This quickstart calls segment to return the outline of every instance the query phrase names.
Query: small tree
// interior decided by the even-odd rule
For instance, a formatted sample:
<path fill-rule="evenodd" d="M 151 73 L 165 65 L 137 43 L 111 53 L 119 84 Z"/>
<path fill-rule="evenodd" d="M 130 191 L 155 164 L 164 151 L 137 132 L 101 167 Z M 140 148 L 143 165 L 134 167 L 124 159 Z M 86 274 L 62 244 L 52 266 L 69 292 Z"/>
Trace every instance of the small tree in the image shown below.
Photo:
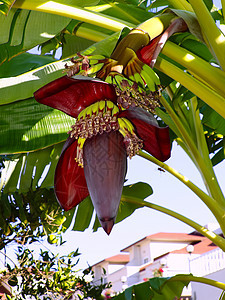
<path fill-rule="evenodd" d="M 79 254 L 77 250 L 65 256 L 60 257 L 48 251 L 40 251 L 39 258 L 36 259 L 34 251 L 31 251 L 26 247 L 19 246 L 17 252 L 17 259 L 18 263 L 12 266 L 12 260 L 7 264 L 6 268 L 1 271 L 1 281 L 9 284 L 12 288 L 11 296 L 7 294 L 7 299 L 11 300 L 16 299 L 20 300 L 27 299 L 52 299 L 59 300 L 66 299 L 70 300 L 75 299 L 103 299 L 102 293 L 104 289 L 109 288 L 110 284 L 102 284 L 96 286 L 91 283 L 93 277 L 93 273 L 90 268 L 89 268 L 81 273 L 75 270 Z"/>

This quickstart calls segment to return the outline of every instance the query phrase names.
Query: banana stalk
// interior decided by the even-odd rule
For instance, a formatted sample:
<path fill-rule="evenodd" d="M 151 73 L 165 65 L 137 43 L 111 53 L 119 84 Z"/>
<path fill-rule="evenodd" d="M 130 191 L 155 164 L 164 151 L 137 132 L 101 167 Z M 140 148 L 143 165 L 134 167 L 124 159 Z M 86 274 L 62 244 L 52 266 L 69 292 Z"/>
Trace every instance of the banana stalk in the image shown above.
<path fill-rule="evenodd" d="M 224 222 L 225 208 L 218 203 L 213 198 L 208 195 L 203 191 L 187 178 L 179 173 L 179 172 L 175 170 L 171 167 L 166 164 L 166 163 L 162 162 L 142 151 L 140 151 L 138 155 L 154 163 L 168 172 L 179 180 L 197 195 L 205 204 L 211 211 L 217 220 L 224 234 L 225 232 L 225 224 Z"/>
<path fill-rule="evenodd" d="M 81 24 L 76 31 L 75 34 L 78 37 L 80 37 L 91 41 L 98 42 L 102 40 L 107 38 L 108 36 L 108 35 L 99 31 L 89 28 L 86 27 L 82 24 Z"/>
<path fill-rule="evenodd" d="M 192 160 L 195 164 L 200 172 L 207 188 L 210 194 L 217 201 L 218 205 L 219 203 L 224 206 L 225 202 L 225 200 L 213 170 L 213 168 L 209 168 L 209 167 L 210 166 L 205 163 L 205 157 L 202 157 L 201 154 L 196 146 L 194 142 L 194 140 L 181 121 L 173 109 L 166 100 L 162 97 L 161 96 L 161 101 L 163 105 L 164 106 L 171 117 L 177 128 L 179 132 L 179 135 L 184 142 L 186 146 L 189 150 L 189 152 L 191 155 Z M 195 128 L 195 130 L 197 130 L 200 134 L 199 128 Z M 213 209 L 213 205 L 212 207 L 209 209 Z M 208 158 L 207 161 L 208 163 Z"/>
<path fill-rule="evenodd" d="M 140 199 L 137 200 L 135 197 L 127 197 L 122 196 L 121 201 L 136 204 L 139 206 L 146 207 L 159 211 L 168 215 L 190 226 L 217 245 L 219 247 L 224 251 L 225 251 L 225 243 L 224 239 L 220 236 L 209 230 L 203 226 L 184 216 L 174 211 L 156 204 L 144 201 L 140 201 Z M 165 164 L 163 165 L 168 167 L 178 174 L 180 174 Z"/>
<path fill-rule="evenodd" d="M 164 59 L 158 57 L 158 58 L 155 65 L 156 69 L 157 69 L 162 72 L 179 82 L 188 89 L 210 106 L 216 111 L 224 118 L 225 118 L 225 99 L 215 91 L 214 91 L 204 84 L 186 73 L 182 70 L 174 65 L 170 62 Z"/>
<path fill-rule="evenodd" d="M 162 54 L 163 54 L 177 62 L 183 66 L 195 76 L 203 83 L 208 85 L 209 87 L 213 89 L 223 97 L 225 97 L 225 93 L 224 89 L 225 83 L 225 73 L 220 69 L 213 66 L 209 63 L 187 50 L 169 41 L 167 42 L 162 50 Z"/>
<path fill-rule="evenodd" d="M 168 0 L 169 3 L 176 9 L 191 11 L 193 11 L 193 10 L 190 4 L 185 0 Z"/>
<path fill-rule="evenodd" d="M 217 26 L 215 22 L 207 8 L 203 0 L 191 0 L 189 1 L 196 15 L 202 31 L 204 36 L 205 36 L 205 40 L 206 44 L 208 44 L 210 48 L 212 53 L 217 60 L 222 69 L 225 71 L 225 55 L 224 57 L 225 49 L 225 37 L 224 35 Z"/>
<path fill-rule="evenodd" d="M 62 4 L 54 1 L 34 0 L 17 0 L 12 7 L 17 8 L 31 10 L 49 13 L 58 15 L 63 16 L 85 22 L 102 27 L 116 32 L 121 30 L 125 27 L 133 28 L 135 24 L 133 24 L 111 17 L 95 12 L 91 12 L 85 9 L 82 9 L 75 6 Z"/>
<path fill-rule="evenodd" d="M 223 15 L 224 17 L 224 21 L 225 19 L 225 0 L 221 0 L 222 8 Z"/>

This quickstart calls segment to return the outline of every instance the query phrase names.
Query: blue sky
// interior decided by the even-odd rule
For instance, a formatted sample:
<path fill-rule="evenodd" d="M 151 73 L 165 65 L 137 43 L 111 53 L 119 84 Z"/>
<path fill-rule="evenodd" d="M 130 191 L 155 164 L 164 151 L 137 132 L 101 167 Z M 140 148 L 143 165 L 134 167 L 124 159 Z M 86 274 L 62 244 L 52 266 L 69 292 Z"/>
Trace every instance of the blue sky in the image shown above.
<path fill-rule="evenodd" d="M 164 214 L 148 208 L 142 208 L 137 210 L 128 218 L 114 226 L 109 236 L 100 228 L 94 234 L 90 228 L 82 232 L 77 232 L 68 230 L 64 235 L 65 244 L 58 247 L 50 245 L 46 243 L 30 246 L 38 255 L 40 247 L 44 250 L 49 249 L 55 253 L 59 253 L 61 255 L 65 255 L 78 248 L 81 254 L 77 269 L 82 269 L 94 264 L 108 257 L 118 254 L 120 250 L 148 235 L 159 232 L 190 232 L 194 230 L 185 224 L 171 217 Z M 136 156 L 128 161 L 127 184 L 131 184 L 140 181 L 146 182 L 152 186 L 154 193 L 147 200 L 174 210 L 192 219 L 202 225 L 215 222 L 215 220 L 211 213 L 198 197 L 174 177 L 168 173 L 160 172 L 157 166 L 152 163 L 147 161 L 140 157 Z M 166 163 L 185 176 L 201 188 L 205 190 L 200 175 L 189 158 L 180 147 L 173 143 L 172 156 Z M 225 161 L 214 168 L 220 184 L 225 193 L 225 178 L 224 173 Z M 16 249 L 13 247 L 7 250 L 7 254 L 15 261 L 15 257 L 13 253 Z M 0 260 L 4 261 L 1 255 Z"/>
<path fill-rule="evenodd" d="M 114 226 L 109 237 L 101 228 L 97 232 L 93 233 L 91 229 L 88 229 L 84 232 L 77 232 L 69 231 L 65 234 L 64 238 L 67 242 L 59 248 L 51 247 L 50 249 L 61 254 L 65 254 L 78 248 L 81 253 L 80 261 L 78 267 L 84 268 L 97 262 L 107 257 L 117 254 L 122 249 L 136 241 L 148 235 L 158 232 L 192 232 L 192 228 L 173 218 L 162 213 L 146 208 L 141 208 L 128 218 L 122 222 Z M 140 157 L 137 156 L 128 162 L 127 184 L 129 184 L 141 181 L 149 183 L 152 187 L 154 192 L 147 200 L 174 210 L 192 219 L 202 225 L 209 223 L 216 222 L 211 213 L 198 197 L 185 186 L 170 174 L 158 171 L 158 167 Z M 200 187 L 204 189 L 201 177 L 193 164 L 181 148 L 174 143 L 171 158 L 166 162 L 172 167 L 191 180 Z M 221 186 L 225 187 L 224 167 L 225 162 L 216 167 L 216 172 Z"/>

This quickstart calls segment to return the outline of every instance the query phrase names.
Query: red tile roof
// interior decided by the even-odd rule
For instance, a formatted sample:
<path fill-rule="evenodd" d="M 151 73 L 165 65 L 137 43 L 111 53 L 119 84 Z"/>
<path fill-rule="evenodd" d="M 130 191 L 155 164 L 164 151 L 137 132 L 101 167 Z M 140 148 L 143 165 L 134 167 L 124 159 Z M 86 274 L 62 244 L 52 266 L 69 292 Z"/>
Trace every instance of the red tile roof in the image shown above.
<path fill-rule="evenodd" d="M 105 259 L 97 263 L 92 266 L 93 267 L 104 262 L 108 262 L 114 264 L 125 264 L 129 262 L 129 254 L 119 254 L 112 256 Z"/>
<path fill-rule="evenodd" d="M 151 263 L 153 262 L 149 263 L 140 267 L 139 272 L 141 272 L 145 270 L 146 268 L 147 267 L 153 264 Z"/>
<path fill-rule="evenodd" d="M 155 241 L 170 242 L 185 242 L 189 243 L 194 242 L 200 242 L 203 238 L 202 236 L 198 236 L 190 234 L 182 233 L 172 233 L 164 232 L 161 232 L 147 236 L 140 240 L 136 242 L 121 250 L 121 252 L 124 251 L 124 252 L 128 251 L 128 249 L 134 245 L 136 245 L 145 240 Z"/>
<path fill-rule="evenodd" d="M 215 249 L 218 248 L 215 244 L 214 244 L 208 239 L 204 237 L 202 241 L 193 245 L 194 247 L 194 251 L 191 253 L 196 254 L 202 254 Z M 178 250 L 171 251 L 171 253 L 182 254 L 187 254 L 187 252 L 186 247 Z"/>
<path fill-rule="evenodd" d="M 106 260 L 104 261 L 107 261 L 113 263 L 128 263 L 129 261 L 129 254 L 119 254 L 114 256 L 104 259 Z"/>

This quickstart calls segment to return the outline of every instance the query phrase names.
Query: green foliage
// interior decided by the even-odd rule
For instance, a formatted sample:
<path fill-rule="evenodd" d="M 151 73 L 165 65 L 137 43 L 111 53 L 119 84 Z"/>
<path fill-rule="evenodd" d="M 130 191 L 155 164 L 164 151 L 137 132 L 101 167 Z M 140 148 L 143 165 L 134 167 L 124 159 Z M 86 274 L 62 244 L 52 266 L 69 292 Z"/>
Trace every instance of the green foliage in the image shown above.
<path fill-rule="evenodd" d="M 136 299 L 141 300 L 166 300 L 179 299 L 181 295 L 183 288 L 189 284 L 189 279 L 185 280 L 179 280 L 179 276 L 177 277 L 175 276 L 171 278 L 152 278 L 145 282 L 132 286 L 128 288 L 123 292 L 112 298 L 112 299 L 117 300 L 132 300 Z"/>
<path fill-rule="evenodd" d="M 1 242 L 0 247 L 1 249 L 13 241 L 19 241 L 23 243 L 30 241 L 34 241 L 46 234 L 49 238 L 49 242 L 57 243 L 60 239 L 61 227 L 65 219 L 56 199 L 53 188 L 54 176 L 55 168 L 62 148 L 62 144 L 58 144 L 34 153 L 20 154 L 16 158 L 9 160 L 5 157 L 2 159 L 3 167 L 1 171 L 1 188 L 0 201 L 1 205 L 0 212 L 0 230 Z M 46 169 L 46 165 L 50 166 Z"/>
<path fill-rule="evenodd" d="M 151 1 L 150 6 L 151 9 L 155 9 L 154 8 L 158 9 L 158 8 L 167 6 L 170 7 L 170 2 L 166 0 L 154 0 L 156 1 Z"/>
<path fill-rule="evenodd" d="M 141 202 L 153 193 L 152 188 L 147 183 L 139 182 L 132 185 L 124 186 L 123 190 L 120 204 L 116 220 L 116 224 L 120 222 L 131 215 L 137 208 L 141 208 L 142 206 Z M 77 210 L 71 211 L 69 218 L 70 220 L 75 217 L 74 221 L 73 230 L 79 231 L 83 231 L 88 228 L 92 219 L 94 213 L 94 209 L 90 197 L 88 197 L 80 203 Z M 94 220 L 93 230 L 95 231 L 101 226 L 96 215 Z M 132 203 L 126 202 L 126 200 L 131 198 L 136 200 L 136 204 Z M 68 226 L 68 223 L 64 223 L 63 226 Z M 67 216 L 66 212 L 63 216 Z M 140 204 L 137 203 L 140 202 Z"/>
<path fill-rule="evenodd" d="M 74 53 L 81 52 L 92 45 L 94 43 L 91 41 L 80 37 L 74 36 L 76 35 L 65 34 L 64 36 L 65 42 L 62 47 L 62 58 L 65 58 L 74 54 Z M 42 49 L 43 51 L 43 48 Z"/>
<path fill-rule="evenodd" d="M 144 5 L 135 5 L 135 2 L 138 4 L 138 1 L 122 1 L 120 2 L 126 2 L 124 3 L 118 3 L 119 1 L 115 1 L 110 7 L 110 5 L 101 12 L 110 16 L 115 17 L 122 16 L 123 20 L 134 24 L 137 25 L 153 16 L 153 13 L 144 9 Z M 110 3 L 110 1 L 104 1 L 102 2 L 109 3 Z"/>
<path fill-rule="evenodd" d="M 180 34 L 171 36 L 170 41 L 171 41 L 188 50 L 197 55 L 201 58 L 207 61 L 211 61 L 213 60 L 213 56 L 211 52 L 209 50 L 207 46 L 203 43 L 202 43 L 194 36 L 189 32 L 185 32 Z"/>
<path fill-rule="evenodd" d="M 15 0 L 3 0 L 2 2 L 1 0 L 0 12 L 4 14 L 5 15 L 7 15 L 9 11 L 13 4 L 14 4 Z"/>
<path fill-rule="evenodd" d="M 47 64 L 55 61 L 55 59 L 54 59 L 49 56 L 45 56 L 37 55 L 29 53 L 23 53 L 19 55 L 4 63 L 0 66 L 0 78 L 5 78 L 14 77 L 26 72 L 28 72 L 35 69 Z"/>
<path fill-rule="evenodd" d="M 69 24 L 70 20 L 66 17 L 49 15 L 45 13 L 33 11 L 16 9 L 12 8 L 9 13 L 7 17 L 0 15 L 1 28 L 0 45 L 0 64 L 23 52 L 24 52 L 48 40 L 57 34 Z"/>
<path fill-rule="evenodd" d="M 209 11 L 211 11 L 211 10 L 213 6 L 213 1 L 211 0 L 203 0 Z"/>
<path fill-rule="evenodd" d="M 219 299 L 220 300 L 224 300 L 225 298 L 225 291 L 223 291 Z"/>
<path fill-rule="evenodd" d="M 124 186 L 122 195 L 121 199 L 121 203 L 119 209 L 118 215 L 117 216 L 116 223 L 120 222 L 124 219 L 128 217 L 137 209 L 141 207 L 141 205 L 138 205 L 138 201 L 139 203 L 142 201 L 153 194 L 153 191 L 151 186 L 145 183 L 141 182 L 137 182 L 137 183 L 130 185 Z M 126 202 L 127 199 L 135 199 L 137 204 Z"/>
<path fill-rule="evenodd" d="M 77 210 L 66 212 L 61 211 L 55 197 L 53 188 L 54 182 L 54 175 L 55 169 L 62 147 L 62 143 L 42 150 L 25 154 L 21 154 L 13 160 L 4 161 L 5 167 L 1 172 L 2 194 L 0 199 L 2 203 L 0 212 L 2 219 L 0 217 L 2 242 L 1 247 L 2 248 L 14 239 L 22 239 L 27 242 L 32 232 L 38 230 L 37 236 L 33 236 L 35 241 L 40 236 L 47 235 L 49 242 L 57 243 L 59 241 L 61 232 L 66 230 L 72 224 L 74 230 L 83 231 L 89 226 L 94 214 L 93 205 L 89 196 L 80 203 Z M 116 221 L 117 224 L 129 216 L 138 208 L 142 207 L 142 201 L 153 193 L 152 188 L 146 183 L 139 182 L 129 186 L 125 186 L 123 190 L 121 201 Z M 96 216 L 93 229 L 95 231 L 101 226 Z M 135 199 L 136 203 L 129 203 L 128 199 Z M 17 229 L 16 237 L 14 233 Z"/>
<path fill-rule="evenodd" d="M 102 284 L 96 286 L 91 283 L 94 275 L 90 268 L 84 271 L 80 275 L 75 269 L 76 265 L 79 259 L 77 257 L 80 255 L 77 250 L 70 253 L 66 256 L 55 255 L 47 250 L 40 250 L 38 259 L 33 250 L 29 250 L 27 247 L 19 246 L 17 252 L 18 265 L 7 264 L 7 267 L 1 273 L 1 281 L 7 282 L 13 289 L 12 295 L 7 298 L 11 300 L 21 300 L 29 298 L 30 299 L 41 299 L 45 300 L 50 299 L 70 299 L 74 294 L 81 299 L 86 299 L 89 297 L 98 300 L 102 299 L 102 291 L 111 286 L 108 284 Z"/>
<path fill-rule="evenodd" d="M 3 193 L 12 193 L 18 191 L 20 193 L 27 193 L 30 189 L 35 190 L 41 186 L 45 188 L 49 188 L 53 187 L 54 183 L 54 174 L 55 168 L 57 163 L 62 149 L 63 143 L 59 143 L 47 148 L 37 151 L 24 154 L 19 154 L 9 158 L 10 160 L 5 161 L 5 167 L 2 171 L 2 178 L 0 187 Z"/>
<path fill-rule="evenodd" d="M 43 189 L 45 188 L 34 191 L 30 190 L 25 193 L 18 193 L 18 191 L 8 194 L 1 193 L 0 198 L 1 207 L 0 210 L 0 234 L 1 240 L 0 245 L 0 249 L 2 249 L 7 245 L 15 241 L 22 244 L 35 241 L 44 236 L 49 236 L 49 241 L 57 244 L 60 240 L 61 228 L 65 219 L 55 197 L 53 189 Z"/>
<path fill-rule="evenodd" d="M 214 167 L 216 165 L 225 159 L 225 149 L 224 145 L 225 145 L 224 141 L 225 129 L 225 120 L 216 112 L 206 105 L 203 105 L 200 110 L 203 114 L 203 116 L 202 123 L 205 125 L 206 139 L 209 151 L 209 153 L 212 155 L 211 160 Z"/>
<path fill-rule="evenodd" d="M 74 119 L 58 111 L 43 105 L 39 105 L 33 98 L 22 101 L 12 103 L 14 104 L 1 105 L 0 117 L 2 121 L 2 138 L 0 144 L 1 150 L 1 154 L 8 153 L 18 153 L 32 151 L 41 149 L 66 140 L 67 138 L 67 133 L 75 122 Z"/>

